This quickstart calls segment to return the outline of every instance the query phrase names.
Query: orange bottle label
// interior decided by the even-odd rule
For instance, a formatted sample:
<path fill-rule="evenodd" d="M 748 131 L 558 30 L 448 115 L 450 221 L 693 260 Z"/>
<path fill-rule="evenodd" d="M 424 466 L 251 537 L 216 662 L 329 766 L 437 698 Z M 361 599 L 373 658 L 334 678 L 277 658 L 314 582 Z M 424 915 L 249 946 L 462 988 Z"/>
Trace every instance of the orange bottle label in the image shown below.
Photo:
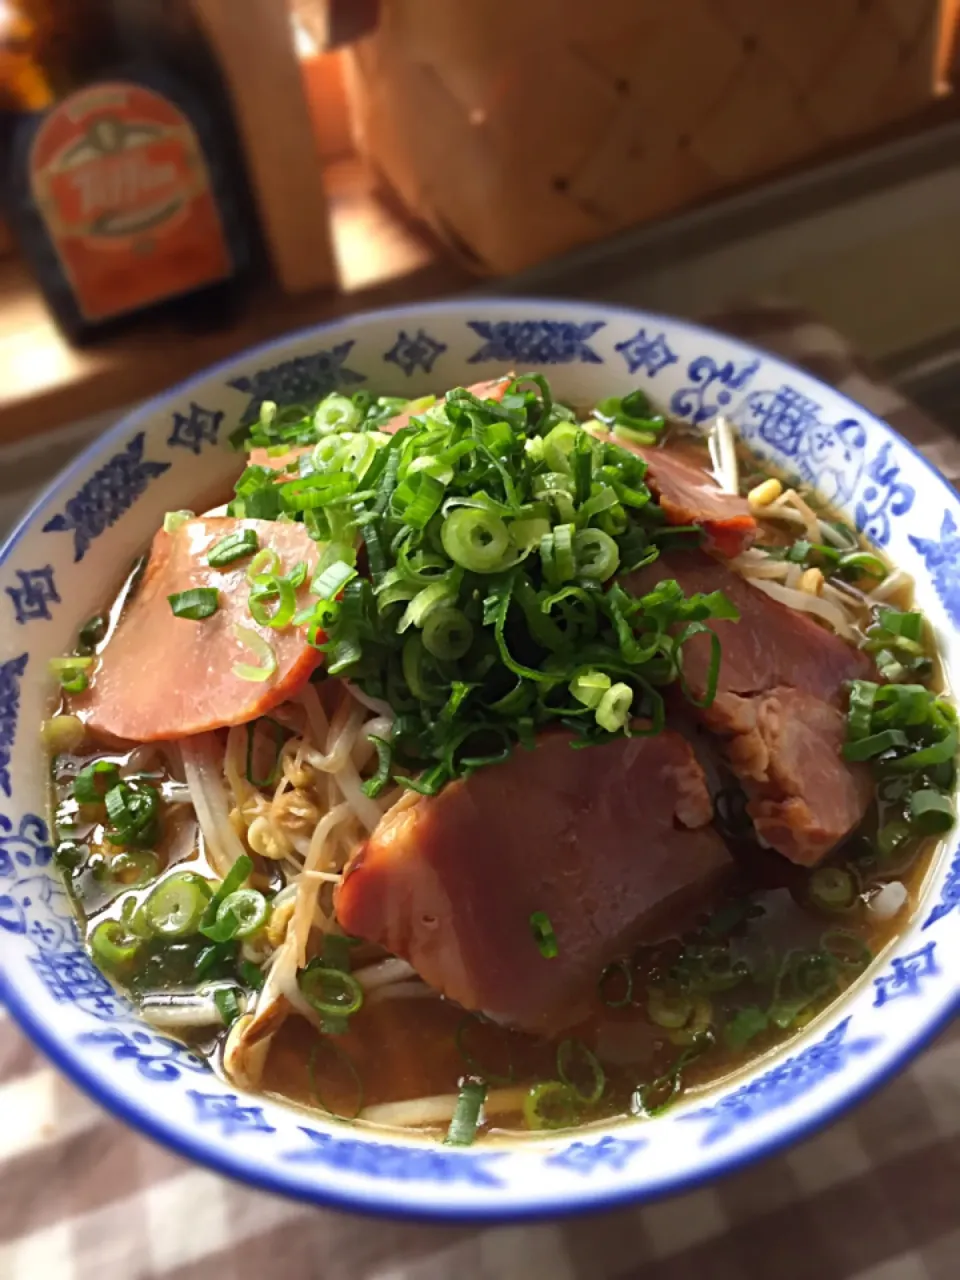
<path fill-rule="evenodd" d="M 29 169 L 32 192 L 82 315 L 91 322 L 120 315 L 231 276 L 233 266 L 204 155 L 191 122 L 175 104 L 147 87 L 125 82 L 102 82 L 86 87 L 55 105 L 39 129 L 32 144 Z"/>

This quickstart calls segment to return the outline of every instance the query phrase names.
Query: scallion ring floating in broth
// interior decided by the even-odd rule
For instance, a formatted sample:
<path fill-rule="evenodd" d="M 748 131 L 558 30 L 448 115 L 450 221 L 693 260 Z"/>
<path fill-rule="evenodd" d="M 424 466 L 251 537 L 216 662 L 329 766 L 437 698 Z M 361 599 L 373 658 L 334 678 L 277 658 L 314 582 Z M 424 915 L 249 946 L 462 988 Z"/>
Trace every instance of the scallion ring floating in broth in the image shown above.
<path fill-rule="evenodd" d="M 131 965 L 135 960 L 142 946 L 141 939 L 126 932 L 120 921 L 107 919 L 99 923 L 90 935 L 90 944 L 93 955 L 109 972 L 118 972 Z"/>
<path fill-rule="evenodd" d="M 574 1127 L 580 1121 L 580 1104 L 577 1093 L 571 1086 L 560 1081 L 546 1081 L 533 1086 L 524 1098 L 523 1113 L 527 1127 L 532 1130 L 563 1129 Z"/>
<path fill-rule="evenodd" d="M 224 942 L 234 939 L 251 938 L 267 921 L 270 909 L 265 897 L 255 889 L 247 888 L 236 890 L 226 895 L 217 905 L 215 918 L 212 923 L 202 923 L 200 930 L 205 936 L 216 942 Z"/>
<path fill-rule="evenodd" d="M 49 665 L 52 673 L 65 693 L 76 694 L 84 692 L 88 686 L 88 677 L 94 662 L 93 658 L 89 656 L 78 656 L 74 657 L 51 659 Z"/>
<path fill-rule="evenodd" d="M 350 974 L 338 969 L 320 965 L 304 970 L 300 977 L 299 984 L 304 997 L 318 1013 L 346 1017 L 356 1013 L 363 1004 L 363 991 L 356 979 Z"/>
<path fill-rule="evenodd" d="M 569 1039 L 562 1041 L 558 1047 L 556 1060 L 557 1072 L 560 1081 L 574 1092 L 580 1102 L 588 1106 L 595 1106 L 602 1097 L 606 1082 L 604 1069 L 593 1052 L 579 1040 Z"/>
<path fill-rule="evenodd" d="M 827 911 L 848 911 L 855 905 L 860 891 L 855 875 L 848 868 L 828 866 L 817 869 L 811 874 L 807 889 L 811 902 L 816 906 Z"/>
<path fill-rule="evenodd" d="M 161 937 L 180 938 L 197 932 L 212 896 L 209 884 L 194 872 L 177 872 L 160 881 L 147 898 L 143 907 L 144 917 L 152 932 Z"/>

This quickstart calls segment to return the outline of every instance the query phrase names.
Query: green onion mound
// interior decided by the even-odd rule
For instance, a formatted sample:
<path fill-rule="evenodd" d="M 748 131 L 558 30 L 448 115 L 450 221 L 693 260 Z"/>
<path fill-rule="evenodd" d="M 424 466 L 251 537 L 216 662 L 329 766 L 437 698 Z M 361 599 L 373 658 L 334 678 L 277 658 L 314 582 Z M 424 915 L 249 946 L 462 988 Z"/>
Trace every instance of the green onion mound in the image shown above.
<path fill-rule="evenodd" d="M 265 404 L 245 443 L 283 453 L 304 448 L 280 477 L 270 467 L 250 466 L 239 480 L 230 512 L 237 516 L 302 520 L 324 550 L 310 589 L 319 598 L 293 619 L 326 656 L 325 673 L 352 679 L 367 695 L 386 700 L 398 715 L 392 743 L 376 742 L 380 767 L 365 789 L 373 796 L 391 779 L 428 794 L 480 765 L 500 761 L 547 725 L 563 725 L 581 746 L 629 733 L 657 733 L 665 722 L 661 688 L 682 677 L 682 648 L 696 633 L 708 634 L 713 656 L 704 704 L 714 697 L 720 658 L 719 642 L 704 624 L 708 618 L 736 618 L 736 611 L 720 592 L 687 597 L 671 579 L 637 599 L 618 584 L 624 576 L 654 560 L 667 542 L 698 540 L 696 530 L 671 531 L 645 483 L 646 464 L 618 444 L 595 438 L 566 406 L 555 403 L 545 378 L 533 374 L 513 381 L 501 402 L 479 399 L 464 388 L 414 403 L 415 416 L 393 435 L 379 430 L 405 402 L 331 395 L 312 413 Z M 594 422 L 655 438 L 665 425 L 639 391 L 621 401 L 605 401 Z"/>

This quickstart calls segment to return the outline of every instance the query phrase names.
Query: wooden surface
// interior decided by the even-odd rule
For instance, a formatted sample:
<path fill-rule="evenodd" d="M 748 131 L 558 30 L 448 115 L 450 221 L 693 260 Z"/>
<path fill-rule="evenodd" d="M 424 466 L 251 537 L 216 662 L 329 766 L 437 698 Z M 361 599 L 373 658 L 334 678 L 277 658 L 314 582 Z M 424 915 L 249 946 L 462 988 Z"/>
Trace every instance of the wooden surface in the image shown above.
<path fill-rule="evenodd" d="M 132 323 L 128 335 L 79 351 L 67 345 L 50 319 L 24 267 L 14 258 L 0 262 L 0 442 L 8 442 L 144 399 L 199 370 L 248 346 L 293 329 L 363 309 L 454 292 L 470 283 L 463 270 L 438 261 L 432 246 L 382 205 L 362 164 L 349 160 L 328 169 L 327 185 L 332 214 L 334 247 L 342 283 L 341 291 L 287 297 L 274 285 L 249 298 L 237 323 L 226 330 L 196 334 L 153 322 Z"/>
<path fill-rule="evenodd" d="M 287 293 L 302 293 L 336 284 L 336 269 L 315 131 L 286 6 L 273 0 L 192 0 L 194 11 L 205 30 L 227 82 L 253 185 L 261 224 L 276 278 Z"/>

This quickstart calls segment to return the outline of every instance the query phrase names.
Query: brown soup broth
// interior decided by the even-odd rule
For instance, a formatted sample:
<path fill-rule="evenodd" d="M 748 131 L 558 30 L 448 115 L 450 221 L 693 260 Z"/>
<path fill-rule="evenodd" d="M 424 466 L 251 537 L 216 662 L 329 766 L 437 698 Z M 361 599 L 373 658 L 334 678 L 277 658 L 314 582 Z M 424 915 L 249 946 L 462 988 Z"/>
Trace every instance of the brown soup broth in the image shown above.
<path fill-rule="evenodd" d="M 582 1096 L 594 1090 L 593 1067 L 579 1055 L 583 1045 L 603 1070 L 600 1100 L 579 1103 L 570 1122 L 587 1123 L 621 1116 L 654 1114 L 680 1091 L 700 1091 L 738 1072 L 806 1028 L 885 953 L 918 903 L 938 842 L 917 840 L 897 865 L 881 865 L 872 850 L 883 815 L 876 801 L 859 829 L 821 865 L 851 868 L 859 891 L 847 909 L 829 912 L 809 901 L 809 871 L 758 845 L 742 813 L 742 793 L 721 767 L 724 813 L 717 820 L 737 863 L 734 879 L 664 929 L 661 938 L 599 974 L 594 1012 L 582 1025 L 551 1041 L 500 1027 L 439 997 L 408 993 L 367 999 L 342 1036 L 321 1038 L 302 1017 L 288 1017 L 274 1037 L 261 1081 L 262 1092 L 351 1121 L 364 1108 L 455 1093 L 465 1077 L 484 1077 L 505 1101 L 490 1112 L 478 1131 L 492 1135 L 527 1130 L 520 1099 L 531 1086 L 558 1078 L 558 1054 Z M 87 939 L 103 919 L 124 919 L 146 892 L 104 874 L 116 852 L 106 839 L 103 826 L 72 799 L 72 782 L 84 766 L 100 758 L 147 776 L 160 791 L 184 785 L 173 777 L 161 745 L 129 748 L 87 740 L 53 760 L 53 794 L 59 835 L 85 849 L 80 864 L 64 873 Z M 765 1010 L 788 995 L 789 957 L 822 954 L 826 943 L 835 946 L 843 959 L 821 983 L 815 969 L 797 1001 L 804 1006 L 783 1027 L 769 1023 L 739 1044 L 702 1032 L 747 1009 Z M 160 873 L 176 865 L 216 879 L 201 853 L 183 841 L 184 806 L 164 805 L 155 849 Z M 156 942 L 145 972 L 127 985 L 135 997 L 145 990 L 182 990 L 199 945 L 181 945 L 182 964 L 170 955 L 178 948 Z M 901 880 L 909 895 L 908 906 L 892 919 L 882 920 L 868 908 L 868 890 L 889 879 Z M 206 1055 L 220 1071 L 224 1034 L 180 1028 L 174 1032 Z M 677 426 L 664 444 L 710 463 L 705 447 Z M 743 492 L 776 470 L 741 451 Z M 761 521 L 761 544 L 789 544 L 782 523 Z M 134 573 L 109 608 L 111 630 L 136 583 Z M 268 870 L 258 865 L 258 888 L 273 888 Z M 910 608 L 907 588 L 887 603 Z M 425 1131 L 441 1133 L 446 1124 L 425 1125 Z"/>

